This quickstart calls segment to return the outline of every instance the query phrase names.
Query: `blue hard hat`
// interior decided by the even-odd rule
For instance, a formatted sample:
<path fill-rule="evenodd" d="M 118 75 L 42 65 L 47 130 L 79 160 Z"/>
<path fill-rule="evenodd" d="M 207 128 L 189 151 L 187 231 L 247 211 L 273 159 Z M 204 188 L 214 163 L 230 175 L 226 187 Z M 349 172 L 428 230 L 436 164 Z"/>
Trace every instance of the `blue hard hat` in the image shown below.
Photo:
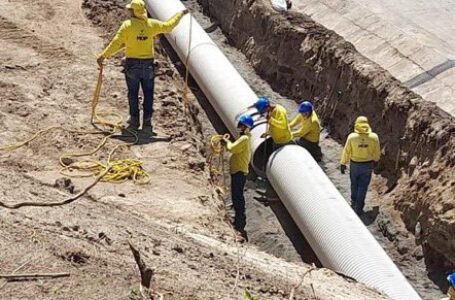
<path fill-rule="evenodd" d="M 455 273 L 450 274 L 447 278 L 447 279 L 449 282 L 450 286 L 451 286 L 455 287 Z"/>
<path fill-rule="evenodd" d="M 305 101 L 300 104 L 298 109 L 299 113 L 312 113 L 313 111 L 313 106 L 309 101 Z"/>
<path fill-rule="evenodd" d="M 258 112 L 262 114 L 266 109 L 266 108 L 270 106 L 270 102 L 268 98 L 264 97 L 259 97 L 261 98 L 258 98 L 255 104 L 255 106 L 258 111 Z"/>
<path fill-rule="evenodd" d="M 251 115 L 247 114 L 244 114 L 239 117 L 239 124 L 242 124 L 248 127 L 248 128 L 252 128 L 254 125 L 254 121 Z"/>

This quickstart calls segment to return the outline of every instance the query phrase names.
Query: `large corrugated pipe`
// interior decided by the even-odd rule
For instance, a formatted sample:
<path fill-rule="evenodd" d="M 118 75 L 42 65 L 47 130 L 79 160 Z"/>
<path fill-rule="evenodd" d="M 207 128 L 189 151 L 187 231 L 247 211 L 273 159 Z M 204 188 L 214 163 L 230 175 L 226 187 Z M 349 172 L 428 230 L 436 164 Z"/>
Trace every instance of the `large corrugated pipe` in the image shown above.
<path fill-rule="evenodd" d="M 356 279 L 356 280 L 385 293 L 394 299 L 421 299 L 371 234 L 352 210 L 328 178 L 306 150 L 295 145 L 286 146 L 273 153 L 269 159 L 264 159 L 264 140 L 259 137 L 265 130 L 265 125 L 259 125 L 252 130 L 253 161 L 252 165 L 257 172 L 263 173 L 267 161 L 267 176 L 296 223 L 309 242 L 322 264 L 328 268 Z M 257 96 L 193 17 L 185 17 L 167 38 L 178 55 L 185 63 L 189 52 L 188 68 L 223 122 L 232 133 L 236 132 L 236 117 L 256 101 Z M 146 0 L 149 11 L 154 18 L 165 20 L 186 7 L 178 0 Z M 190 35 L 192 39 L 190 52 L 188 48 Z"/>
<path fill-rule="evenodd" d="M 343 197 L 312 157 L 304 148 L 294 145 L 289 145 L 274 152 L 269 159 L 267 166 L 267 172 L 268 178 L 290 214 L 308 241 L 323 266 L 356 279 L 385 293 L 393 299 L 421 299 L 418 295 L 361 221 L 349 206 Z"/>

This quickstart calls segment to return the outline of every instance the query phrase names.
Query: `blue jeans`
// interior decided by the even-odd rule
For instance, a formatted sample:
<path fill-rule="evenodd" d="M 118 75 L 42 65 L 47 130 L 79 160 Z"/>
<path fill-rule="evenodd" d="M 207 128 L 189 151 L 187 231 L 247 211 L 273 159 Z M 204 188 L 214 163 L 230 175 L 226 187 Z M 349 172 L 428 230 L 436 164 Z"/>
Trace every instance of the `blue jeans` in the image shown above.
<path fill-rule="evenodd" d="M 371 180 L 373 168 L 373 162 L 366 162 L 360 163 L 351 161 L 350 164 L 351 195 L 351 205 L 354 210 L 359 217 L 363 212 L 367 191 Z"/>
<path fill-rule="evenodd" d="M 242 172 L 238 172 L 231 175 L 231 193 L 232 201 L 235 213 L 234 226 L 238 231 L 243 231 L 246 225 L 245 204 L 244 192 L 244 188 L 246 183 L 246 175 Z"/>
<path fill-rule="evenodd" d="M 140 115 L 139 106 L 139 89 L 141 85 L 144 96 L 143 103 L 143 120 L 151 120 L 153 112 L 154 86 L 154 76 L 155 78 L 153 59 L 141 59 L 127 58 L 125 64 L 125 76 L 128 89 L 129 112 L 131 119 L 139 120 Z"/>

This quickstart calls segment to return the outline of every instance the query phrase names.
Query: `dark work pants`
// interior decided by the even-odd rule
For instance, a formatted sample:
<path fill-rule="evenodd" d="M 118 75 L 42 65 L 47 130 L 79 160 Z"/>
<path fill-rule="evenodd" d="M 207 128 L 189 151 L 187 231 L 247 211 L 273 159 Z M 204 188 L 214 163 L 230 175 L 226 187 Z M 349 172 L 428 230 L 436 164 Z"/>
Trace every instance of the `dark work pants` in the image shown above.
<path fill-rule="evenodd" d="M 147 121 L 151 120 L 153 111 L 154 87 L 154 68 L 153 59 L 139 59 L 127 58 L 125 64 L 125 74 L 128 91 L 129 111 L 131 119 L 139 121 L 140 114 L 139 107 L 139 89 L 141 85 L 144 96 L 143 103 L 143 119 Z"/>
<path fill-rule="evenodd" d="M 351 192 L 351 205 L 357 215 L 363 214 L 364 204 L 365 206 L 365 200 L 369 184 L 371 180 L 373 168 L 373 162 L 365 162 L 361 163 L 350 161 L 350 170 Z"/>
<path fill-rule="evenodd" d="M 245 205 L 244 190 L 245 185 L 246 181 L 246 175 L 242 172 L 238 172 L 231 175 L 231 193 L 232 201 L 235 212 L 234 227 L 239 231 L 243 231 L 246 225 Z"/>
<path fill-rule="evenodd" d="M 322 160 L 322 153 L 319 143 L 311 142 L 303 138 L 301 138 L 297 140 L 297 144 L 301 146 L 307 150 L 317 162 L 323 161 Z"/>

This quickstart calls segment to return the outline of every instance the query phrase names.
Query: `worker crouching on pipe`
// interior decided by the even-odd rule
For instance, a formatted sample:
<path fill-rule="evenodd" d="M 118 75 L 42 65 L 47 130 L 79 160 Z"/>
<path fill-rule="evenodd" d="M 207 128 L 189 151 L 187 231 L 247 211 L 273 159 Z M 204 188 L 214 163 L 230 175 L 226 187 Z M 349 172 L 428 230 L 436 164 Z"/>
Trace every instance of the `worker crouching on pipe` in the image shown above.
<path fill-rule="evenodd" d="M 231 154 L 230 161 L 231 187 L 231 193 L 232 201 L 235 213 L 234 224 L 235 229 L 241 234 L 243 238 L 247 239 L 245 228 L 246 224 L 244 188 L 246 183 L 246 179 L 249 171 L 249 165 L 251 158 L 250 130 L 254 125 L 254 121 L 251 115 L 244 114 L 239 117 L 238 125 L 239 137 L 234 143 L 228 140 L 221 140 L 222 143 Z"/>
<path fill-rule="evenodd" d="M 265 138 L 271 136 L 273 143 L 273 151 L 287 144 L 289 144 L 292 140 L 292 134 L 289 125 L 288 121 L 288 117 L 286 109 L 282 106 L 278 104 L 274 104 L 270 102 L 268 98 L 262 97 L 257 100 L 253 106 L 258 111 L 252 115 L 259 114 L 266 117 L 267 123 L 267 131 L 260 137 Z"/>
<path fill-rule="evenodd" d="M 303 101 L 299 106 L 298 111 L 298 115 L 291 121 L 289 125 L 291 129 L 297 127 L 299 128 L 291 133 L 296 143 L 306 149 L 318 163 L 322 160 L 322 154 L 321 149 L 319 145 L 320 135 L 321 128 L 319 119 L 316 113 L 313 108 L 313 105 L 308 101 Z"/>
<path fill-rule="evenodd" d="M 101 68 L 104 60 L 112 56 L 125 47 L 125 76 L 128 89 L 129 112 L 130 116 L 128 129 L 132 131 L 138 131 L 140 124 L 139 97 L 139 88 L 141 85 L 144 96 L 143 105 L 143 123 L 142 129 L 145 133 L 153 135 L 152 121 L 154 90 L 154 80 L 155 76 L 154 67 L 154 38 L 161 33 L 169 33 L 177 26 L 183 16 L 188 13 L 188 9 L 180 12 L 164 22 L 148 18 L 145 3 L 141 0 L 133 0 L 125 7 L 131 11 L 131 19 L 124 21 L 114 38 L 104 51 L 96 59 Z"/>
<path fill-rule="evenodd" d="M 364 211 L 365 200 L 369 184 L 371 180 L 372 173 L 375 162 L 379 161 L 380 157 L 380 144 L 377 134 L 373 133 L 367 118 L 363 116 L 359 116 L 355 121 L 354 132 L 349 135 L 343 150 L 340 169 L 342 174 L 344 174 L 346 169 L 346 164 L 350 162 L 351 199 L 351 206 L 358 216 L 362 215 Z"/>

